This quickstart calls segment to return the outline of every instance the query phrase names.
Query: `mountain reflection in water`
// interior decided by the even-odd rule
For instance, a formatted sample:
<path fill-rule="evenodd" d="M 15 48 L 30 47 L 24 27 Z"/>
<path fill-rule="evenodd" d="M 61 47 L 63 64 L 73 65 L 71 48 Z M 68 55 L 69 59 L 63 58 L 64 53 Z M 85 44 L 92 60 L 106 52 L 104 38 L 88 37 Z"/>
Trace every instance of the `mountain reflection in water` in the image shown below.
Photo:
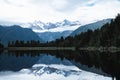
<path fill-rule="evenodd" d="M 105 58 L 106 56 L 107 58 L 107 53 L 92 52 L 82 51 L 77 52 L 69 51 L 65 52 L 67 51 L 60 52 L 62 51 L 52 51 L 45 52 L 33 51 L 31 52 L 24 51 L 20 52 L 15 52 L 1 53 L 0 56 L 0 78 L 1 76 L 0 80 L 9 80 L 5 78 L 10 77 L 11 79 L 12 80 L 22 80 L 20 79 L 13 79 L 9 74 L 9 73 L 13 76 L 17 78 L 25 77 L 21 79 L 24 79 L 31 80 L 31 78 L 29 79 L 24 76 L 30 77 L 30 75 L 34 76 L 35 80 L 37 80 L 38 76 L 42 76 L 38 79 L 44 80 L 48 78 L 50 78 L 50 80 L 54 80 L 62 78 L 64 80 L 86 80 L 99 80 L 100 77 L 101 79 L 102 80 L 111 80 L 111 78 L 108 78 L 111 76 L 117 77 L 119 75 L 112 75 L 115 73 L 109 73 L 112 71 L 109 69 L 115 69 L 113 68 L 107 68 L 109 63 L 109 60 L 113 58 L 110 57 L 113 57 L 117 60 L 119 56 L 117 56 L 115 58 L 115 54 L 109 54 L 109 59 Z M 114 67 L 116 66 L 115 63 L 112 63 Z M 21 76 L 22 77 L 18 77 L 17 74 Z M 86 72 L 88 71 L 92 71 L 90 72 Z M 107 62 L 108 64 L 105 63 Z M 93 72 L 95 73 L 90 73 Z M 115 72 L 118 73 L 120 72 Z M 86 71 L 84 71 L 85 69 Z M 110 76 L 108 77 L 106 76 Z M 111 71 L 108 71 L 109 70 Z M 16 72 L 13 72 L 14 71 Z M 102 75 L 99 75 L 100 74 Z M 105 76 L 102 76 L 103 75 Z M 56 76 L 58 77 L 55 77 Z"/>

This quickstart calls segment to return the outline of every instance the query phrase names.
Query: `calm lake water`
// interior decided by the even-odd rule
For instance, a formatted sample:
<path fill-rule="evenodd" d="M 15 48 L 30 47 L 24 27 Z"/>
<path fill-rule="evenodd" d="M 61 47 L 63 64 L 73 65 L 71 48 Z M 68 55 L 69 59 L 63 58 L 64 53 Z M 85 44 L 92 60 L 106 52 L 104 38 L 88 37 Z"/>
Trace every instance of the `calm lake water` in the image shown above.
<path fill-rule="evenodd" d="M 19 52 L 1 52 L 0 55 L 0 80 L 49 80 L 47 79 L 52 80 L 112 80 L 112 78 L 111 76 L 115 77 L 120 75 L 118 75 L 119 71 L 117 72 L 117 66 L 118 68 L 120 63 L 115 61 L 116 60 L 118 60 L 118 53 L 113 54 L 93 52 L 81 51 L 76 52 L 72 51 L 41 51 L 43 52 L 36 51 L 32 51 L 30 52 L 26 51 L 23 51 Z M 108 69 L 108 65 L 109 67 Z M 115 67 L 116 69 L 114 69 Z M 113 58 L 115 59 L 112 59 Z"/>

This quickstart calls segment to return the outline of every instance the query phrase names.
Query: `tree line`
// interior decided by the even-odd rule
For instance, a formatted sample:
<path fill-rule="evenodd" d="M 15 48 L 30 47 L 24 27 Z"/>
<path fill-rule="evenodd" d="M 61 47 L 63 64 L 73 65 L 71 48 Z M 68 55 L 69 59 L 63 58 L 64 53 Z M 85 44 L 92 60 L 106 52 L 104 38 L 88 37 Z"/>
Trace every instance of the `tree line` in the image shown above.
<path fill-rule="evenodd" d="M 36 47 L 42 45 L 40 46 L 44 45 L 38 40 L 38 41 L 33 40 L 29 41 L 17 40 L 16 41 L 8 42 L 8 47 Z"/>

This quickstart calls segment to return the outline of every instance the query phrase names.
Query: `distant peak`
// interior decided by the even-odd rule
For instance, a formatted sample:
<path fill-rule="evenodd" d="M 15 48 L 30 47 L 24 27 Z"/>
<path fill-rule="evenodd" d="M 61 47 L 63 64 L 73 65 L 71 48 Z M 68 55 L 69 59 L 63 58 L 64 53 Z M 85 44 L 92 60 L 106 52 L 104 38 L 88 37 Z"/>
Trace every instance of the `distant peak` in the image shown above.
<path fill-rule="evenodd" d="M 69 20 L 65 19 L 62 21 L 67 22 L 71 22 Z"/>

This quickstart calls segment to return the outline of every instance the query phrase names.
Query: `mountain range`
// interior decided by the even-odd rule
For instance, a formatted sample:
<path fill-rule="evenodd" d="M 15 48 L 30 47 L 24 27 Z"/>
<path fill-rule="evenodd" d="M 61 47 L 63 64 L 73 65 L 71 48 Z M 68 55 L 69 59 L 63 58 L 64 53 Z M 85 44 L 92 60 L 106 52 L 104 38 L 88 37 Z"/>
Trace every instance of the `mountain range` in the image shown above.
<path fill-rule="evenodd" d="M 23 40 L 25 41 L 30 40 L 40 40 L 42 42 L 52 41 L 57 39 L 61 37 L 62 35 L 65 39 L 65 37 L 70 36 L 74 36 L 81 33 L 81 32 L 85 32 L 89 29 L 93 30 L 101 28 L 101 26 L 102 26 L 107 23 L 110 23 L 111 19 L 106 19 L 102 20 L 89 24 L 85 25 L 81 25 L 79 21 L 71 21 L 64 19 L 66 20 L 64 20 L 60 22 L 52 23 L 48 22 L 50 23 L 44 23 L 40 21 L 35 21 L 32 23 L 16 23 L 16 25 L 10 26 L 12 23 L 8 23 L 8 27 L 7 25 L 1 26 L 0 27 L 0 33 L 1 33 L 0 35 L 1 43 L 6 44 L 9 42 L 7 41 Z M 5 23 L 4 21 L 3 25 Z M 1 21 L 0 23 L 2 24 Z"/>
<path fill-rule="evenodd" d="M 17 25 L 12 25 L 14 26 L 0 26 L 0 42 L 5 45 L 7 45 L 9 41 L 11 42 L 12 41 L 21 40 L 25 41 L 36 40 L 40 40 L 42 42 L 44 41 L 41 39 L 40 38 L 37 34 L 32 31 L 31 29 L 23 28 Z"/>
<path fill-rule="evenodd" d="M 34 21 L 36 22 L 20 25 L 23 27 L 31 28 L 34 32 L 38 34 L 38 36 L 44 40 L 45 42 L 49 41 L 47 42 L 55 40 L 61 37 L 62 36 L 65 38 L 70 35 L 70 36 L 74 36 L 81 33 L 81 32 L 85 32 L 89 29 L 94 31 L 96 29 L 100 29 L 104 24 L 112 22 L 111 21 L 111 19 L 106 19 L 102 20 L 92 23 L 84 25 L 82 25 L 81 26 L 80 21 L 71 21 L 64 19 L 66 20 L 60 21 L 62 22 L 50 23 L 44 23 L 40 21 Z"/>
<path fill-rule="evenodd" d="M 30 28 L 31 29 L 41 37 L 39 38 L 42 38 L 45 42 L 48 41 L 52 41 L 57 39 L 61 37 L 61 36 L 66 37 L 68 36 L 76 29 L 81 25 L 79 21 L 71 21 L 64 19 L 66 20 L 64 20 L 60 22 L 53 23 L 49 22 L 50 23 L 44 23 L 40 21 L 34 21 L 33 23 L 29 23 L 23 24 L 21 26 L 26 28 Z"/>
<path fill-rule="evenodd" d="M 52 23 L 50 22 L 46 23 L 39 21 L 35 21 L 32 23 L 25 23 L 20 26 L 27 28 L 31 28 L 33 31 L 38 32 L 38 31 L 41 32 L 47 32 L 45 31 L 52 32 L 61 32 L 66 30 L 67 27 L 67 30 L 71 30 L 71 27 L 73 31 L 73 27 L 74 29 L 77 28 L 73 26 L 81 25 L 80 24 L 80 22 L 78 21 L 70 21 L 66 19 L 64 20 L 60 22 Z M 54 31 L 55 30 L 56 30 L 58 31 Z M 58 30 L 58 29 L 59 29 L 60 30 Z"/>

